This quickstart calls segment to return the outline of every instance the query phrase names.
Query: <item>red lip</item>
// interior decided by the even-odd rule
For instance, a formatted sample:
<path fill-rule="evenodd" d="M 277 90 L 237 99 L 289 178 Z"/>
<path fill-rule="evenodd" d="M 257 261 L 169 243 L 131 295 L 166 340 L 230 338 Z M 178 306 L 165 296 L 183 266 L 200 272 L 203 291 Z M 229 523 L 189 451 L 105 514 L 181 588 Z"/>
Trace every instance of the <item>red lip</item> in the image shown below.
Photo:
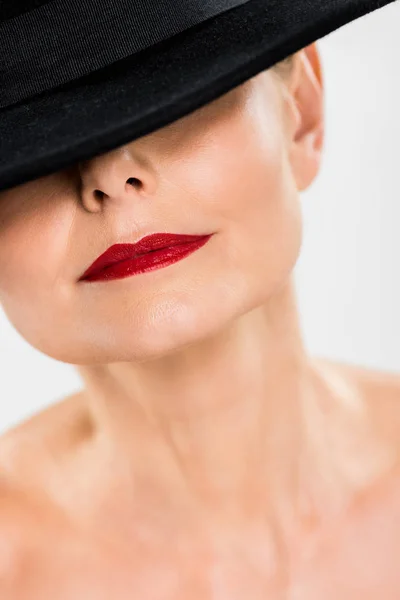
<path fill-rule="evenodd" d="M 86 281 L 107 280 L 121 278 L 166 266 L 183 258 L 205 244 L 212 235 L 199 236 L 158 233 L 145 237 L 135 244 L 114 244 L 89 267 L 78 281 Z"/>

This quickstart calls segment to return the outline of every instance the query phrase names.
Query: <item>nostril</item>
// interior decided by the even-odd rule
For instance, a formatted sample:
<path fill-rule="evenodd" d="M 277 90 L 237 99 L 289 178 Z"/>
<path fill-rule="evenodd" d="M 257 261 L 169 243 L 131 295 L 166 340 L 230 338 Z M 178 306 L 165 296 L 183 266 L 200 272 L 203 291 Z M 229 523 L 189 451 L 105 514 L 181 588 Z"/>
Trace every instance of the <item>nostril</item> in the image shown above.
<path fill-rule="evenodd" d="M 99 200 L 103 200 L 104 196 L 104 193 L 101 191 L 96 189 L 94 192 L 94 194 L 95 198 Z"/>
<path fill-rule="evenodd" d="M 127 180 L 128 181 L 126 182 L 135 187 L 137 187 L 141 185 L 140 180 L 136 178 L 132 177 Z"/>

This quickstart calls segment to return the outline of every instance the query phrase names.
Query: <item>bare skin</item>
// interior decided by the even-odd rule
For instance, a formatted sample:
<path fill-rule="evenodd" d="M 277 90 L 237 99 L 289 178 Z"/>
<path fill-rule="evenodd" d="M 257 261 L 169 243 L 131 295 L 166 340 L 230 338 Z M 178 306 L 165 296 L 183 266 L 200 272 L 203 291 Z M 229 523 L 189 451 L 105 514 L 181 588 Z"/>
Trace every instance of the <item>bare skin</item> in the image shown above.
<path fill-rule="evenodd" d="M 399 557 L 400 543 L 400 376 L 309 357 L 302 341 L 292 279 L 302 240 L 300 192 L 310 186 L 319 171 L 323 141 L 323 87 L 319 57 L 315 43 L 298 54 L 289 78 L 283 82 L 273 72 L 265 72 L 201 110 L 127 146 L 67 170 L 0 194 L 0 248 L 7 247 L 7 254 L 0 252 L 0 302 L 14 325 L 32 345 L 52 357 L 77 366 L 85 388 L 7 433 L 0 441 L 0 596 L 6 600 L 145 598 L 151 600 L 244 600 L 397 599 L 400 594 Z M 215 233 L 208 244 L 190 257 L 165 269 L 115 282 L 82 285 L 76 281 L 91 262 L 112 243 L 135 240 L 152 232 Z M 137 187 L 123 186 L 128 177 L 137 177 Z M 94 190 L 105 192 L 101 200 Z"/>

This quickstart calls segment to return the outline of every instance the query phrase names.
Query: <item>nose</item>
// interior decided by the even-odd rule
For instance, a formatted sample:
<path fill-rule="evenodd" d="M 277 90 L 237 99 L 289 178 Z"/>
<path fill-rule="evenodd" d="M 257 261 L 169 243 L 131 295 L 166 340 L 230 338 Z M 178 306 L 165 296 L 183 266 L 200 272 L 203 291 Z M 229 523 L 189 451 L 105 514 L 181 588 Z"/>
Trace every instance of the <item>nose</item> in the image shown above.
<path fill-rule="evenodd" d="M 90 212 L 98 212 L 105 209 L 108 205 L 118 205 L 122 206 L 126 203 L 130 205 L 140 197 L 154 194 L 156 189 L 156 176 L 151 167 L 144 158 L 134 153 L 127 147 L 122 147 L 79 163 L 79 170 L 81 181 L 81 198 L 84 208 Z"/>

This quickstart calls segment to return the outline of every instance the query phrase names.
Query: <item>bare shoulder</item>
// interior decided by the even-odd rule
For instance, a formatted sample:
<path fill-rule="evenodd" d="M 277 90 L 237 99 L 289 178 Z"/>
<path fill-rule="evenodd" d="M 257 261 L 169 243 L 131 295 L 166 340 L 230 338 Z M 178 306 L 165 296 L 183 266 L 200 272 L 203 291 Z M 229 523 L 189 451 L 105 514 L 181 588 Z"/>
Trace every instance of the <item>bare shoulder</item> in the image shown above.
<path fill-rule="evenodd" d="M 58 509 L 47 496 L 48 481 L 52 479 L 52 475 L 81 434 L 83 425 L 83 405 L 80 391 L 56 403 L 11 429 L 0 437 L 0 598 L 6 600 L 15 600 L 23 583 L 27 578 L 32 558 L 50 527 L 50 522 L 58 523 Z"/>
<path fill-rule="evenodd" d="M 345 363 L 323 358 L 318 358 L 313 361 L 321 370 L 334 378 L 336 377 L 338 382 L 349 388 L 353 393 L 358 395 L 367 405 L 376 419 L 376 423 L 385 429 L 387 433 L 400 434 L 400 374 L 393 372 L 377 369 L 373 369 L 353 364 Z"/>
<path fill-rule="evenodd" d="M 0 479 L 10 481 L 23 482 L 28 485 L 33 482 L 33 478 L 40 478 L 41 473 L 51 461 L 53 462 L 67 450 L 82 435 L 87 424 L 85 417 L 83 398 L 82 392 L 78 392 L 63 399 L 23 422 L 12 428 L 0 437 Z"/>
<path fill-rule="evenodd" d="M 62 542 L 65 529 L 63 514 L 59 508 L 51 502 L 47 502 L 35 493 L 35 488 L 30 488 L 20 477 L 14 480 L 1 474 L 0 479 L 0 596 L 1 600 L 27 599 L 32 597 L 32 587 L 38 567 L 41 563 L 48 564 L 52 549 Z"/>
<path fill-rule="evenodd" d="M 377 369 L 373 369 L 358 365 L 349 363 L 345 363 L 325 358 L 317 358 L 313 360 L 318 366 L 335 372 L 349 382 L 354 384 L 360 390 L 362 390 L 372 398 L 382 399 L 382 395 L 391 400 L 400 401 L 400 373 L 398 373 Z"/>
<path fill-rule="evenodd" d="M 31 524 L 33 524 L 35 517 L 31 510 L 26 510 L 26 505 L 18 489 L 14 488 L 3 476 L 0 479 L 0 597 L 5 600 L 14 598 L 22 575 L 26 549 L 27 545 L 23 543 L 23 539 L 32 539 Z"/>

